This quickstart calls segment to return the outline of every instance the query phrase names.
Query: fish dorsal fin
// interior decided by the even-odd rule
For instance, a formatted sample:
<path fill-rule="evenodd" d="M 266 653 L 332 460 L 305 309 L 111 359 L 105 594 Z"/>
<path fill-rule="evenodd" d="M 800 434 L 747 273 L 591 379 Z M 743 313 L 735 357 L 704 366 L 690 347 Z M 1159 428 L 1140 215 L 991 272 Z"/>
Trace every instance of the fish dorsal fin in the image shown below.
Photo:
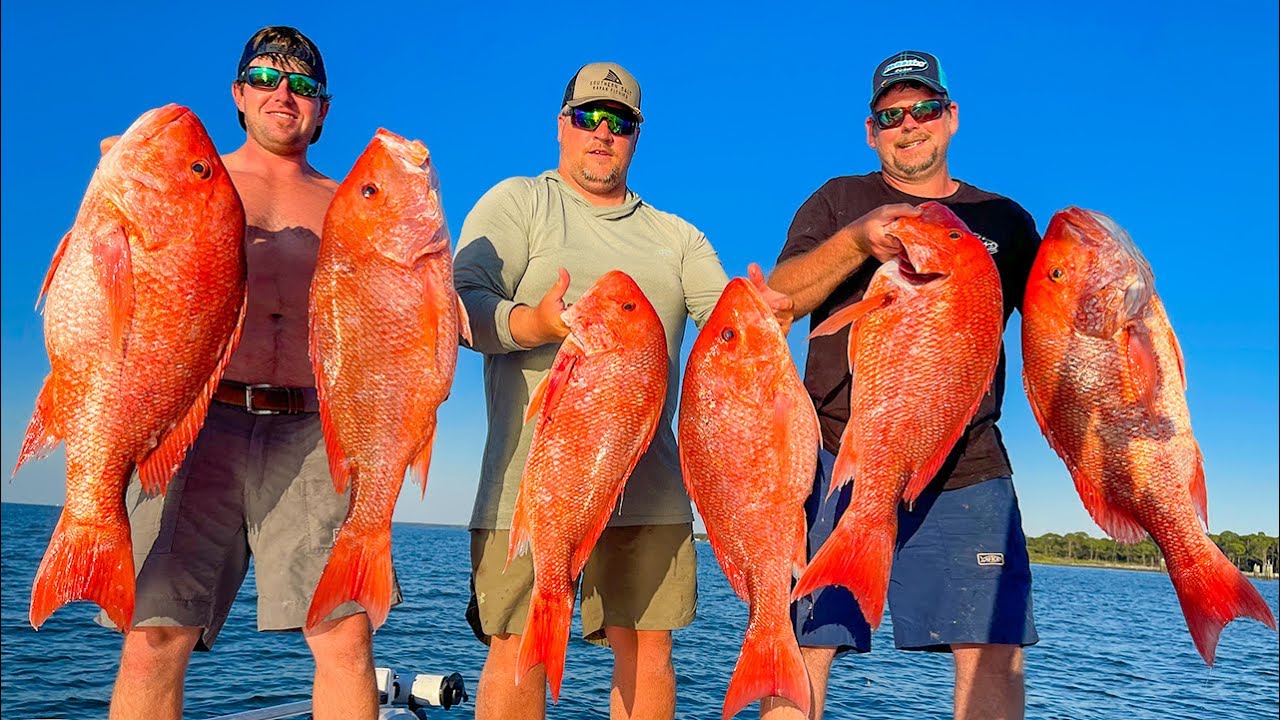
<path fill-rule="evenodd" d="M 45 277 L 36 302 L 36 310 L 39 311 L 42 302 L 46 295 L 69 244 L 71 233 L 70 231 L 63 236 L 56 249 Z"/>
<path fill-rule="evenodd" d="M 148 453 L 138 464 L 138 475 L 143 488 L 152 495 L 164 492 L 169 482 L 180 466 L 190 446 L 194 441 L 205 420 L 209 405 L 225 370 L 239 342 L 247 310 L 247 288 L 234 327 L 223 347 L 218 362 L 209 378 L 183 417 L 160 437 L 155 448 Z"/>

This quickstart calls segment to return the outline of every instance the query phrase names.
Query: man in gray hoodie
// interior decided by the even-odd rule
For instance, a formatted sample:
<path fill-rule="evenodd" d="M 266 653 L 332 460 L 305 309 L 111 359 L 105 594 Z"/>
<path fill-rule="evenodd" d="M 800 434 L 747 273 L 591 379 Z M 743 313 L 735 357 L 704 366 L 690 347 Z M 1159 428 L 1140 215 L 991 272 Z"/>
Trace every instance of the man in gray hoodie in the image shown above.
<path fill-rule="evenodd" d="M 592 63 L 581 68 L 568 83 L 558 120 L 559 167 L 533 178 L 517 177 L 500 182 L 480 199 L 464 222 L 455 260 L 455 284 L 470 316 L 475 349 L 483 353 L 488 430 L 477 497 L 471 521 L 472 595 L 467 614 L 472 629 L 490 647 L 477 692 L 477 719 L 544 717 L 546 677 L 541 664 L 515 686 L 516 661 L 533 582 L 533 565 L 528 553 L 506 564 L 511 518 L 534 426 L 522 422 L 532 391 L 544 376 L 568 331 L 559 314 L 607 271 L 622 269 L 638 283 L 664 323 L 669 354 L 668 393 L 660 427 L 627 483 L 622 500 L 598 542 L 581 578 L 583 632 L 589 641 L 609 644 L 615 654 L 610 706 L 611 718 L 673 718 L 675 703 L 675 674 L 671 659 L 671 631 L 694 620 L 697 591 L 690 501 L 684 489 L 671 421 L 677 404 L 679 356 L 687 318 L 702 326 L 728 280 L 708 239 L 687 221 L 646 204 L 625 182 L 643 122 L 638 82 L 615 63 Z M 789 328 L 791 300 L 767 288 L 757 268 L 751 274 L 784 325 Z"/>

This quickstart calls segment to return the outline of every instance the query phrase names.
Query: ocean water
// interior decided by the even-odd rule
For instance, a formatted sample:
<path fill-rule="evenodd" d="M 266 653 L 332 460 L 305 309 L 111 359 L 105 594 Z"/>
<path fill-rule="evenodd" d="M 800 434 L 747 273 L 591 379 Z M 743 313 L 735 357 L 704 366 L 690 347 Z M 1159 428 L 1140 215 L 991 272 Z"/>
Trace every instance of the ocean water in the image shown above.
<path fill-rule="evenodd" d="M 1170 582 L 1160 573 L 1036 565 L 1034 569 L 1036 619 L 1042 642 L 1026 653 L 1028 717 L 1079 720 L 1262 720 L 1280 713 L 1280 643 L 1276 634 L 1254 621 L 1236 621 L 1224 630 L 1214 668 L 1206 667 L 1193 648 Z M 58 610 L 37 634 L 26 621 L 31 583 L 57 517 L 57 508 L 7 504 L 0 507 L 0 676 L 0 715 L 4 718 L 98 718 L 106 715 L 121 637 L 92 623 L 95 607 L 81 601 Z M 468 597 L 468 539 L 464 529 L 397 524 L 394 529 L 393 552 L 406 598 L 375 636 L 375 662 L 404 674 L 460 672 L 473 694 L 485 652 L 462 618 Z M 254 614 L 256 596 L 251 572 L 213 652 L 195 654 L 188 675 L 185 716 L 196 720 L 308 698 L 312 673 L 308 651 L 298 633 L 256 633 Z M 874 637 L 874 653 L 838 659 L 831 680 L 827 717 L 866 720 L 948 718 L 951 705 L 950 656 L 895 651 L 888 619 Z M 699 544 L 699 620 L 674 636 L 679 718 L 719 719 L 724 691 L 736 660 L 746 617 L 745 605 L 732 594 L 707 545 Z M 576 619 L 560 702 L 548 710 L 550 718 L 607 718 L 610 651 L 583 643 Z M 432 709 L 431 719 L 470 720 L 472 702 L 450 710 Z M 1256 583 L 1273 609 L 1277 609 L 1277 583 Z M 758 717 L 755 704 L 737 717 Z"/>

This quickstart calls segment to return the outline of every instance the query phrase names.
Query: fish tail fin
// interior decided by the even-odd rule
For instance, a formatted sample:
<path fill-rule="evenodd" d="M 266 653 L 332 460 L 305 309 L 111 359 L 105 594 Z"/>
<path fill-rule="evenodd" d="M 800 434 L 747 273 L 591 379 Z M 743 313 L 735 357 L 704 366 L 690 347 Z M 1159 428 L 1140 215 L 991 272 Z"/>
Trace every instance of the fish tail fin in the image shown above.
<path fill-rule="evenodd" d="M 27 429 L 19 455 L 12 474 L 16 475 L 19 469 L 27 460 L 44 458 L 61 442 L 61 435 L 54 423 L 50 383 L 53 375 L 48 375 L 37 397 L 35 408 Z"/>
<path fill-rule="evenodd" d="M 528 671 L 540 663 L 544 664 L 553 702 L 557 702 L 563 674 L 573 610 L 574 596 L 573 592 L 551 593 L 535 587 L 519 649 L 516 678 L 517 685 Z"/>
<path fill-rule="evenodd" d="M 135 601 L 134 565 L 128 524 L 92 524 L 76 522 L 63 510 L 33 583 L 29 619 L 32 626 L 38 629 L 53 612 L 70 601 L 83 599 L 92 601 L 101 607 L 114 624 L 125 633 L 131 628 Z"/>
<path fill-rule="evenodd" d="M 846 515 L 809 563 L 792 593 L 792 600 L 797 599 L 827 585 L 840 585 L 849 589 L 855 597 L 868 623 L 873 630 L 879 628 L 886 599 L 896 531 L 896 520 L 874 524 Z"/>
<path fill-rule="evenodd" d="M 1203 541 L 1208 545 L 1205 561 L 1189 563 L 1172 561 L 1169 566 L 1170 575 L 1194 644 L 1207 665 L 1213 665 L 1217 645 L 1222 629 L 1235 618 L 1248 617 L 1258 620 L 1273 630 L 1277 628 L 1275 617 L 1266 602 L 1254 586 L 1206 536 Z"/>
<path fill-rule="evenodd" d="M 320 623 L 338 606 L 353 599 L 364 608 L 375 631 L 385 622 L 389 610 L 394 584 L 389 529 L 360 534 L 352 532 L 344 525 L 339 534 L 312 598 L 307 617 L 306 628 L 311 629 Z"/>
<path fill-rule="evenodd" d="M 776 622 L 768 623 L 753 617 L 749 622 L 741 652 L 728 686 L 723 707 L 722 719 L 729 720 L 752 702 L 773 695 L 791 700 L 807 716 L 810 708 L 811 692 L 807 668 L 785 612 Z"/>

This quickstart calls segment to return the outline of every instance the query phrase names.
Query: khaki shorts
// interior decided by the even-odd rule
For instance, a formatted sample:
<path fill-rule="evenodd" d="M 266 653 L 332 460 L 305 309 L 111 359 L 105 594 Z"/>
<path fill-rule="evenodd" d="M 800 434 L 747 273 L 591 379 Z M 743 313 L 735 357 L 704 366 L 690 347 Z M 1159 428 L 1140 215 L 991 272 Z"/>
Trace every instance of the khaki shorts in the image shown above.
<path fill-rule="evenodd" d="M 585 640 L 607 646 L 603 628 L 611 626 L 640 630 L 672 630 L 689 625 L 694 620 L 697 600 L 696 560 L 691 523 L 676 525 L 606 527 L 580 577 L 581 613 Z M 523 633 L 534 579 L 532 559 L 528 553 L 514 559 L 504 573 L 508 550 L 509 530 L 471 530 L 472 596 L 465 615 L 476 637 L 487 644 L 490 636 Z"/>
<path fill-rule="evenodd" d="M 148 497 L 134 477 L 127 491 L 137 581 L 134 627 L 179 626 L 203 628 L 197 649 L 211 649 L 246 575 L 251 554 L 254 560 L 259 630 L 295 630 L 304 626 L 311 598 L 350 503 L 350 489 L 339 495 L 333 488 L 318 414 L 254 415 L 234 406 L 212 402 L 204 425 L 164 495 Z M 327 618 L 341 618 L 364 610 L 353 601 L 337 607 Z M 114 627 L 103 613 L 96 620 L 101 624 Z M 391 604 L 401 602 L 397 583 Z"/>

